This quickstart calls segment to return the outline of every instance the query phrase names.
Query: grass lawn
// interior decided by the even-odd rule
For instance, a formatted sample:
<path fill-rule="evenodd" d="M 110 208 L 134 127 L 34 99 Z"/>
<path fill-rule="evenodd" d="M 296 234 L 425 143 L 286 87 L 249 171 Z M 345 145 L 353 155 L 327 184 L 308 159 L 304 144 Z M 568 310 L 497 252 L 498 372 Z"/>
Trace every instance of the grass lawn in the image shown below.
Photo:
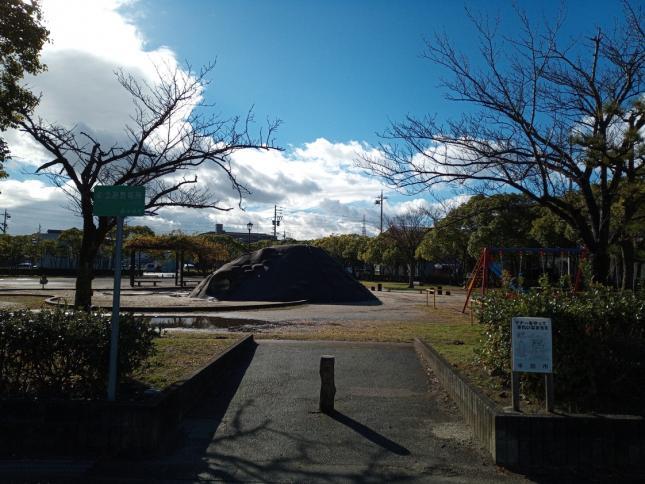
<path fill-rule="evenodd" d="M 46 306 L 45 300 L 45 296 L 28 296 L 20 295 L 2 294 L 0 297 L 0 308 L 25 309 L 39 309 Z"/>
<path fill-rule="evenodd" d="M 148 360 L 146 367 L 132 375 L 134 379 L 158 389 L 162 389 L 178 381 L 188 378 L 215 356 L 239 339 L 235 334 L 225 335 L 208 333 L 203 335 L 194 333 L 166 332 L 160 337 L 155 339 L 156 354 Z"/>

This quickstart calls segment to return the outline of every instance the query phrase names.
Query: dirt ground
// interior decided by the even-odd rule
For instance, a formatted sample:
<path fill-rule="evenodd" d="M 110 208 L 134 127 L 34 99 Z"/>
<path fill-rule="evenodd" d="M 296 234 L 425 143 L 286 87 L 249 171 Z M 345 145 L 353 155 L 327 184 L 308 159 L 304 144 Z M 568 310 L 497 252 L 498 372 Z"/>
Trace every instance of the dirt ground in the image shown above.
<path fill-rule="evenodd" d="M 272 322 L 280 321 L 301 326 L 310 326 L 315 323 L 344 321 L 351 325 L 355 321 L 391 322 L 396 321 L 445 321 L 463 317 L 461 311 L 465 297 L 465 291 L 453 290 L 451 295 L 431 295 L 424 291 L 385 291 L 373 293 L 382 304 L 309 304 L 302 306 L 279 309 L 228 311 L 231 304 L 242 306 L 256 302 L 220 302 L 188 297 L 188 291 L 168 291 L 170 281 L 160 281 L 160 288 L 130 288 L 126 280 L 122 286 L 121 305 L 124 309 L 128 307 L 147 308 L 146 315 L 156 315 L 155 308 L 164 308 L 163 315 L 174 316 L 204 316 L 217 317 L 225 314 L 225 318 L 262 320 Z M 71 303 L 74 297 L 73 278 L 53 278 L 43 291 L 35 278 L 0 278 L 0 303 L 4 308 L 3 300 L 16 302 L 16 295 L 30 296 L 29 302 L 37 301 L 37 297 L 59 297 L 61 302 Z M 112 305 L 111 278 L 98 278 L 94 282 L 95 291 L 92 303 L 97 306 L 108 308 Z M 227 311 L 220 313 L 217 308 L 225 306 Z M 202 311 L 194 312 L 195 307 L 206 308 Z M 433 310 L 435 301 L 437 309 Z M 168 310 L 176 307 L 176 311 Z"/>

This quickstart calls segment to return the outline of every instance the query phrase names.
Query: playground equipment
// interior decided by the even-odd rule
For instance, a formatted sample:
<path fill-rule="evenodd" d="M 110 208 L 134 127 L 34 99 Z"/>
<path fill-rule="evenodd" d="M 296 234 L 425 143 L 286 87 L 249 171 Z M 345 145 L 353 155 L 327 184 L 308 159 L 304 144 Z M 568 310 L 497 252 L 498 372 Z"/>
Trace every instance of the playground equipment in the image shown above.
<path fill-rule="evenodd" d="M 518 279 L 524 277 L 524 256 L 537 254 L 540 258 L 542 275 L 547 272 L 547 259 L 550 255 L 553 259 L 552 269 L 557 259 L 560 275 L 565 275 L 565 261 L 566 263 L 566 274 L 570 276 L 572 271 L 571 256 L 578 256 L 575 272 L 575 277 L 573 287 L 574 292 L 578 291 L 582 282 L 581 263 L 586 257 L 586 250 L 582 248 L 518 248 L 496 247 L 487 247 L 482 249 L 479 259 L 466 285 L 467 295 L 462 311 L 465 312 L 472 293 L 477 287 L 481 287 L 482 296 L 490 286 L 493 277 L 500 281 L 502 280 L 504 271 L 504 254 L 518 254 L 517 275 L 509 281 L 509 287 L 516 292 L 520 292 L 524 290 Z"/>

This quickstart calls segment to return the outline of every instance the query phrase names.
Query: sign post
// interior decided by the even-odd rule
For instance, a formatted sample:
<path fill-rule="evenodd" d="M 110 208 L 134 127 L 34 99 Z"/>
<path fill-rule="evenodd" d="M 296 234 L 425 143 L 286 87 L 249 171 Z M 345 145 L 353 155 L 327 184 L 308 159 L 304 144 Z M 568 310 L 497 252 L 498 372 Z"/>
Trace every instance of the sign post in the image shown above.
<path fill-rule="evenodd" d="M 519 411 L 519 376 L 520 372 L 541 373 L 545 374 L 545 392 L 546 408 L 548 412 L 552 412 L 554 407 L 553 374 L 552 345 L 552 324 L 550 318 L 527 317 L 513 317 L 511 322 L 512 348 L 512 377 L 511 381 L 513 410 Z"/>
<path fill-rule="evenodd" d="M 114 261 L 115 266 L 114 270 L 113 303 L 111 325 L 110 354 L 109 362 L 108 401 L 114 401 L 116 397 L 118 352 L 120 304 L 121 268 L 121 252 L 123 232 L 123 216 L 116 216 L 116 247 Z"/>
<path fill-rule="evenodd" d="M 114 216 L 116 220 L 116 239 L 115 243 L 113 301 L 111 324 L 111 332 L 108 385 L 107 394 L 109 401 L 114 401 L 116 397 L 118 357 L 120 296 L 122 257 L 123 223 L 125 216 L 137 216 L 144 215 L 145 205 L 145 188 L 141 186 L 97 186 L 94 190 L 94 216 Z"/>

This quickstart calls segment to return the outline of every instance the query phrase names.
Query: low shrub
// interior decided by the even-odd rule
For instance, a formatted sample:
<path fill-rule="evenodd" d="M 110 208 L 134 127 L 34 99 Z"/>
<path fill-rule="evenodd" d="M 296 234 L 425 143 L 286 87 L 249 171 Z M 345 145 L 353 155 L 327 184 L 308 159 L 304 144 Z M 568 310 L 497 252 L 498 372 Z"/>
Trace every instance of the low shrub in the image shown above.
<path fill-rule="evenodd" d="M 27 310 L 11 311 L 0 311 L 0 396 L 9 397 L 100 398 L 105 396 L 108 371 L 110 344 L 110 320 L 106 314 L 56 309 L 35 313 Z M 125 314 L 120 317 L 120 338 L 118 358 L 118 374 L 120 382 L 143 364 L 153 351 L 153 339 L 156 333 L 144 319 Z"/>
<path fill-rule="evenodd" d="M 618 399 L 624 407 L 642 405 L 642 386 L 645 373 L 645 301 L 641 296 L 628 292 L 621 293 L 605 287 L 592 287 L 583 293 L 577 294 L 555 288 L 548 287 L 521 294 L 500 290 L 491 291 L 481 300 L 480 321 L 485 327 L 482 340 L 476 352 L 478 361 L 493 375 L 499 376 L 506 385 L 510 380 L 511 356 L 511 318 L 515 316 L 548 317 L 552 319 L 553 337 L 553 361 L 556 385 L 556 400 L 577 409 L 614 407 Z M 524 375 L 522 392 L 531 399 L 543 397 L 542 378 L 538 375 Z"/>

